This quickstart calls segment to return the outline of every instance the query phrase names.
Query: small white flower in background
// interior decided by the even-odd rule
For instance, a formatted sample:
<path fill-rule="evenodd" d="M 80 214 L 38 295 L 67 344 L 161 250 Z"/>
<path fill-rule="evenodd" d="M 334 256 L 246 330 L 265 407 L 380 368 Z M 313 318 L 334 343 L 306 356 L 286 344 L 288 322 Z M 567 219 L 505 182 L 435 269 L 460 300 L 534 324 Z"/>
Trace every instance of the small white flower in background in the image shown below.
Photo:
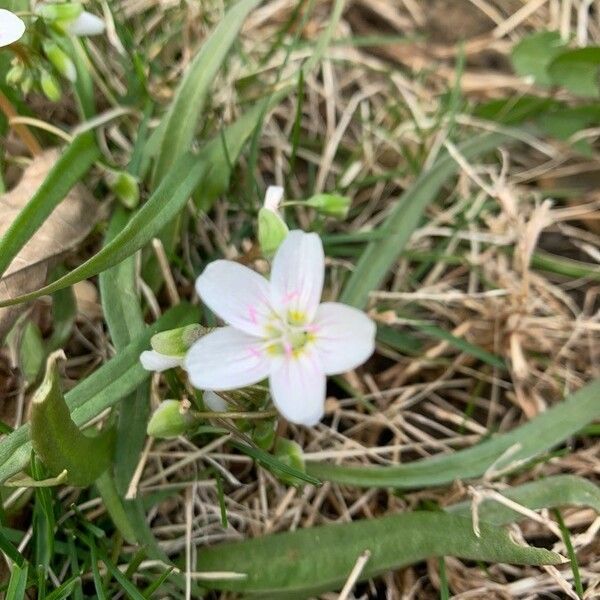
<path fill-rule="evenodd" d="M 75 36 L 91 36 L 103 34 L 106 25 L 102 19 L 84 10 L 81 4 L 76 2 L 72 3 L 64 3 L 42 2 L 36 6 L 35 13 L 53 24 L 61 30 Z"/>
<path fill-rule="evenodd" d="M 375 324 L 360 310 L 338 303 L 320 303 L 324 277 L 324 255 L 321 239 L 316 235 L 296 230 L 289 233 L 274 257 L 270 282 L 249 268 L 232 261 L 218 260 L 210 264 L 196 282 L 197 290 L 205 305 L 229 324 L 204 336 L 194 343 L 186 355 L 184 366 L 193 385 L 199 389 L 220 391 L 239 388 L 254 384 L 268 377 L 273 401 L 278 410 L 291 422 L 306 425 L 315 425 L 323 416 L 327 376 L 351 370 L 366 361 L 374 350 Z"/>
<path fill-rule="evenodd" d="M 160 353 L 154 350 L 147 351 L 143 351 L 140 356 L 140 361 L 144 369 L 150 371 L 160 372 L 183 365 L 184 356 L 172 356 Z"/>
<path fill-rule="evenodd" d="M 283 187 L 277 186 L 269 186 L 267 190 L 265 195 L 263 207 L 274 212 L 277 212 L 282 199 L 283 199 L 284 191 Z"/>
<path fill-rule="evenodd" d="M 102 34 L 105 29 L 105 24 L 103 20 L 96 16 L 84 10 L 76 19 L 68 24 L 67 31 L 74 36 L 93 36 Z"/>
<path fill-rule="evenodd" d="M 21 38 L 25 31 L 25 23 L 16 15 L 5 9 L 0 9 L 0 47 L 6 46 L 15 42 Z"/>

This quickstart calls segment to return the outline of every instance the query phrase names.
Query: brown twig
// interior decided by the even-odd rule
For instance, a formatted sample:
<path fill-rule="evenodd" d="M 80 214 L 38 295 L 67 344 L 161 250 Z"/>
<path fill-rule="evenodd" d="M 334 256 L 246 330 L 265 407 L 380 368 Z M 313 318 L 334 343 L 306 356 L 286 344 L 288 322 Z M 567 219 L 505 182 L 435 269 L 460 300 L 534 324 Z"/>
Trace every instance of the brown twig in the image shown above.
<path fill-rule="evenodd" d="M 11 123 L 11 119 L 18 117 L 18 114 L 14 107 L 8 98 L 0 90 L 0 109 L 6 116 L 9 122 L 28 149 L 32 156 L 36 156 L 42 153 L 42 148 L 37 140 L 28 128 L 21 123 Z"/>

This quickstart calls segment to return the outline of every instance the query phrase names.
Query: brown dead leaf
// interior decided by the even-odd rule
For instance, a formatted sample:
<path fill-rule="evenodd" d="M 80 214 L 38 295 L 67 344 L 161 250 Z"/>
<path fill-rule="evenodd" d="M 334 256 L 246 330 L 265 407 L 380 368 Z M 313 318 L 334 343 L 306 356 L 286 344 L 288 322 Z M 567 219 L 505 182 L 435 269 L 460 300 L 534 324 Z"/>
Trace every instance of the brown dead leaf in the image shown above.
<path fill-rule="evenodd" d="M 96 221 L 98 214 L 98 205 L 83 185 L 78 184 L 69 193 L 14 259 L 0 281 L 0 299 L 7 299 L 36 290 L 45 284 L 49 271 L 56 263 L 61 256 L 79 244 L 88 234 Z M 59 156 L 57 150 L 49 150 L 36 157 L 24 171 L 21 179 L 17 186 L 0 197 L 0 237 L 4 235 L 15 218 L 42 183 Z M 10 329 L 18 316 L 26 307 L 21 305 L 13 307 L 0 308 L 0 341 Z"/>

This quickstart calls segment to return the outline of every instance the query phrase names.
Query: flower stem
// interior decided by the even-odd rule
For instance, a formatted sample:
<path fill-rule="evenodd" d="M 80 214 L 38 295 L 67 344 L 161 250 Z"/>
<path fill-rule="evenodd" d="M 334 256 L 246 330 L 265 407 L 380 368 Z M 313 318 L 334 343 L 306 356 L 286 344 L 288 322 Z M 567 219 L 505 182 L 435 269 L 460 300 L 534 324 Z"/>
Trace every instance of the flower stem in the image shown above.
<path fill-rule="evenodd" d="M 194 411 L 191 414 L 196 418 L 200 418 L 204 419 L 211 418 L 248 419 L 248 420 L 255 419 L 261 419 L 273 417 L 277 415 L 277 411 L 273 410 L 266 410 L 268 411 L 248 412 L 233 412 L 235 411 L 228 412 L 204 411 L 200 412 Z"/>

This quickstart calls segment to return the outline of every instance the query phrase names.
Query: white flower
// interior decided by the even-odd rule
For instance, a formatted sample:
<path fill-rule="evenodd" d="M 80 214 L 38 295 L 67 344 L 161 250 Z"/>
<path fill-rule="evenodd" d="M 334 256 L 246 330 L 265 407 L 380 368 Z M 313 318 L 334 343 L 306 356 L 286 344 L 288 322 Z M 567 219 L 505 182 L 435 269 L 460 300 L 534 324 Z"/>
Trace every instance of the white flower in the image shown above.
<path fill-rule="evenodd" d="M 76 19 L 69 23 L 67 29 L 70 34 L 77 36 L 90 36 L 99 35 L 103 33 L 105 29 L 105 24 L 103 20 L 96 16 L 84 10 Z"/>
<path fill-rule="evenodd" d="M 143 351 L 140 356 L 140 361 L 144 369 L 150 371 L 162 372 L 175 367 L 183 365 L 184 356 L 172 356 L 160 353 L 154 350 L 150 350 L 148 351 Z"/>
<path fill-rule="evenodd" d="M 339 303 L 320 303 L 324 276 L 324 255 L 321 240 L 317 235 L 296 230 L 289 233 L 274 257 L 270 282 L 252 270 L 233 261 L 219 260 L 210 264 L 196 282 L 197 291 L 205 304 L 229 324 L 202 337 L 188 351 L 184 364 L 193 385 L 200 389 L 229 390 L 254 384 L 268 377 L 275 407 L 291 422 L 312 426 L 322 418 L 324 411 L 326 376 L 350 370 L 363 363 L 374 351 L 375 325 L 363 312 Z"/>
<path fill-rule="evenodd" d="M 9 45 L 20 39 L 25 31 L 25 24 L 18 16 L 5 9 L 0 9 L 0 47 Z"/>

